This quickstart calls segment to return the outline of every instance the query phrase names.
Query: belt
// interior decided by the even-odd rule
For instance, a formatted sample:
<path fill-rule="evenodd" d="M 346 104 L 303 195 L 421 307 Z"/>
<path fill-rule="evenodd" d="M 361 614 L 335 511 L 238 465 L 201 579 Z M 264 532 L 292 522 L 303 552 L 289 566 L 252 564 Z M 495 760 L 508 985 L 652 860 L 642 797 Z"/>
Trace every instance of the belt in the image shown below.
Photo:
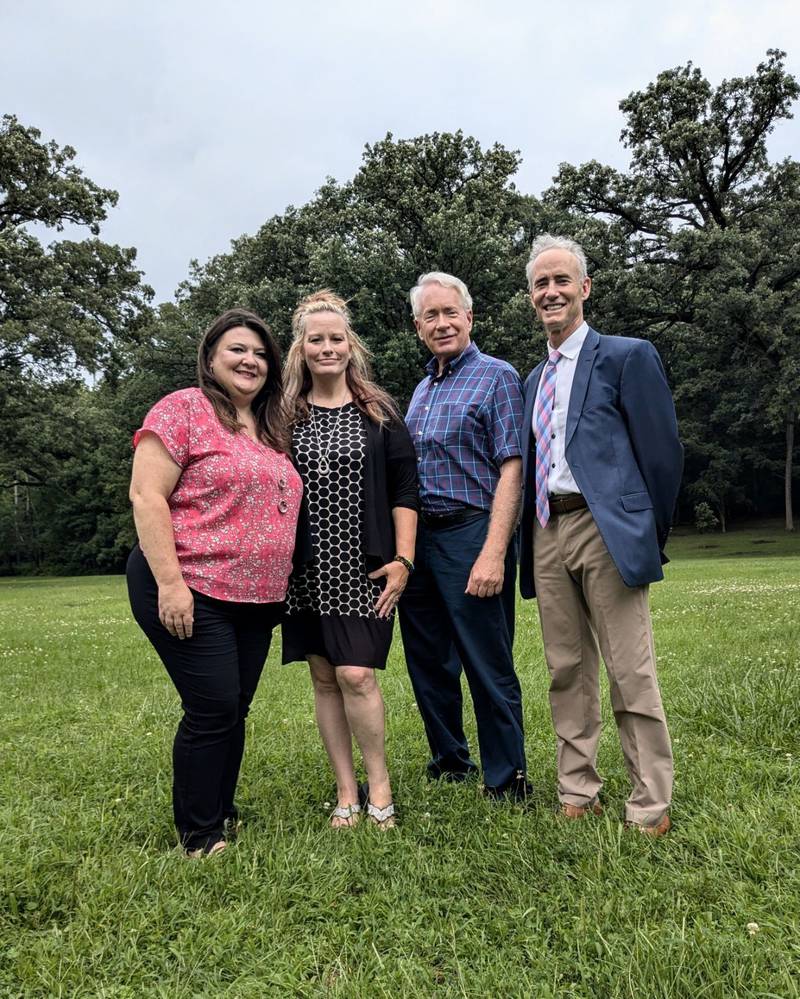
<path fill-rule="evenodd" d="M 440 529 L 465 523 L 485 514 L 484 511 L 473 508 L 466 508 L 447 514 L 431 514 L 421 511 L 419 517 L 422 523 L 429 529 Z"/>
<path fill-rule="evenodd" d="M 587 508 L 588 504 L 585 498 L 582 494 L 577 493 L 575 494 L 553 495 L 549 496 L 549 509 L 551 517 L 561 514 L 565 514 L 582 509 Z"/>

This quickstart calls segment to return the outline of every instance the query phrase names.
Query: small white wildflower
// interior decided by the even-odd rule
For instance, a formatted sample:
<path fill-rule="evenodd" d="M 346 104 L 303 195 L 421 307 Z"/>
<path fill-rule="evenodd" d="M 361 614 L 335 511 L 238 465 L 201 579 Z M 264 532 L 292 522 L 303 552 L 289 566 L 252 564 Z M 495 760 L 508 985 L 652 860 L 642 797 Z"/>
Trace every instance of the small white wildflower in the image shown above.
<path fill-rule="evenodd" d="M 328 809 L 331 807 L 331 803 L 327 801 L 326 801 L 324 802 L 323 803 L 323 808 Z"/>
<path fill-rule="evenodd" d="M 755 936 L 759 931 L 759 925 L 755 922 L 751 922 L 746 925 L 748 933 L 751 937 Z"/>

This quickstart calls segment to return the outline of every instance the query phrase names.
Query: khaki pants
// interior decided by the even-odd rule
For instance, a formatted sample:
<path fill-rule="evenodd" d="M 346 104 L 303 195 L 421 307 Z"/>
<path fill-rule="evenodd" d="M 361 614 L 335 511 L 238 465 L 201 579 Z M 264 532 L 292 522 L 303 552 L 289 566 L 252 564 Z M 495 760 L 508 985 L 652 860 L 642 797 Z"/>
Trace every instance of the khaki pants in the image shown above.
<path fill-rule="evenodd" d="M 626 805 L 626 820 L 645 825 L 657 823 L 671 803 L 673 770 L 671 746 L 658 685 L 647 586 L 627 588 L 611 558 L 588 508 L 552 517 L 546 528 L 534 524 L 534 579 L 547 663 L 551 677 L 550 702 L 556 738 L 560 802 L 584 806 L 596 796 L 602 783 L 595 767 L 601 728 L 598 641 L 609 678 L 611 701 L 632 789 Z"/>

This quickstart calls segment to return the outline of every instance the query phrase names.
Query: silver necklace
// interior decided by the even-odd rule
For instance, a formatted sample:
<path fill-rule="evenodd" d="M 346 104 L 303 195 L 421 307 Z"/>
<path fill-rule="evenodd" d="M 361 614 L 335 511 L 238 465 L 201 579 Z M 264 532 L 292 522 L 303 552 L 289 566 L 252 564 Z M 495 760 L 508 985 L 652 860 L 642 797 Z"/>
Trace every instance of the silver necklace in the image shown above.
<path fill-rule="evenodd" d="M 323 448 L 321 437 L 318 429 L 314 410 L 314 406 L 309 398 L 312 428 L 316 442 L 319 455 L 318 464 L 318 469 L 321 474 L 326 475 L 329 473 L 330 467 L 329 457 L 338 428 L 343 409 L 346 404 L 344 401 L 339 408 L 327 442 L 327 447 Z"/>

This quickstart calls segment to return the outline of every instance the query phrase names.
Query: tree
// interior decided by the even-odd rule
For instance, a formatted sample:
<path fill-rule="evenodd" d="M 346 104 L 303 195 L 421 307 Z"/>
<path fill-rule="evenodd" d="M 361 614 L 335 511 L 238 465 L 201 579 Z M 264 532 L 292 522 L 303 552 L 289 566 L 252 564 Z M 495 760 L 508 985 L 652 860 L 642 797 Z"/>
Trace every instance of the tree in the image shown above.
<path fill-rule="evenodd" d="M 97 186 L 73 162 L 76 152 L 70 147 L 41 141 L 41 133 L 6 114 L 0 127 L 0 433 L 4 442 L 0 460 L 0 484 L 18 499 L 32 489 L 59 489 L 59 477 L 75 451 L 75 438 L 82 417 L 76 407 L 88 376 L 108 378 L 112 384 L 125 366 L 125 349 L 139 339 L 149 317 L 152 291 L 141 282 L 141 272 L 135 268 L 136 251 L 107 244 L 97 238 L 108 208 L 116 204 L 117 193 Z M 43 226 L 62 233 L 67 225 L 88 228 L 91 238 L 58 240 L 45 247 L 28 227 Z M 27 512 L 25 551 L 36 551 L 36 520 L 31 516 L 40 502 L 30 502 L 29 494 L 21 508 Z"/>
<path fill-rule="evenodd" d="M 541 214 L 539 203 L 518 193 L 511 180 L 519 165 L 519 155 L 498 145 L 484 150 L 477 141 L 458 132 L 398 140 L 391 135 L 365 148 L 362 166 L 352 181 L 340 185 L 330 178 L 310 203 L 269 219 L 255 236 L 235 240 L 231 253 L 216 257 L 203 267 L 195 267 L 179 298 L 182 311 L 199 327 L 224 308 L 234 304 L 250 305 L 271 323 L 286 348 L 290 333 L 290 316 L 300 296 L 317 288 L 329 285 L 351 300 L 355 325 L 374 352 L 379 380 L 403 403 L 419 378 L 423 353 L 414 335 L 407 292 L 423 270 L 448 270 L 466 280 L 475 301 L 476 337 L 484 348 L 530 369 L 530 309 L 523 289 L 526 251 Z"/>
<path fill-rule="evenodd" d="M 0 132 L 0 371 L 34 371 L 39 375 L 63 377 L 113 367 L 120 345 L 135 338 L 137 325 L 153 292 L 141 282 L 141 272 L 134 268 L 136 251 L 106 244 L 97 239 L 62 240 L 45 247 L 25 227 L 36 223 L 63 232 L 65 225 L 86 226 L 95 238 L 110 206 L 117 204 L 117 192 L 100 188 L 71 163 L 76 153 L 69 145 L 59 149 L 55 142 L 41 143 L 39 130 L 22 126 L 14 116 L 5 115 Z"/>
<path fill-rule="evenodd" d="M 752 76 L 725 80 L 715 89 L 692 64 L 661 73 L 644 91 L 633 93 L 619 104 L 627 120 L 620 139 L 632 151 L 629 171 L 621 172 L 593 161 L 580 167 L 563 165 L 545 201 L 570 213 L 573 229 L 583 235 L 598 268 L 598 301 L 611 329 L 643 331 L 657 342 L 668 365 L 681 366 L 675 381 L 700 409 L 678 414 L 710 425 L 732 407 L 731 393 L 724 384 L 711 395 L 702 390 L 715 366 L 723 363 L 751 422 L 751 441 L 767 466 L 777 439 L 784 438 L 783 478 L 787 529 L 793 529 L 791 494 L 800 355 L 797 330 L 800 259 L 798 252 L 798 164 L 794 160 L 770 163 L 765 141 L 779 119 L 791 118 L 791 106 L 800 93 L 796 80 L 784 70 L 784 53 L 772 49 Z M 752 446 L 732 453 L 724 434 L 713 438 L 708 464 L 698 473 L 701 492 L 724 506 L 720 493 L 724 481 L 737 490 L 729 474 L 752 455 Z"/>

